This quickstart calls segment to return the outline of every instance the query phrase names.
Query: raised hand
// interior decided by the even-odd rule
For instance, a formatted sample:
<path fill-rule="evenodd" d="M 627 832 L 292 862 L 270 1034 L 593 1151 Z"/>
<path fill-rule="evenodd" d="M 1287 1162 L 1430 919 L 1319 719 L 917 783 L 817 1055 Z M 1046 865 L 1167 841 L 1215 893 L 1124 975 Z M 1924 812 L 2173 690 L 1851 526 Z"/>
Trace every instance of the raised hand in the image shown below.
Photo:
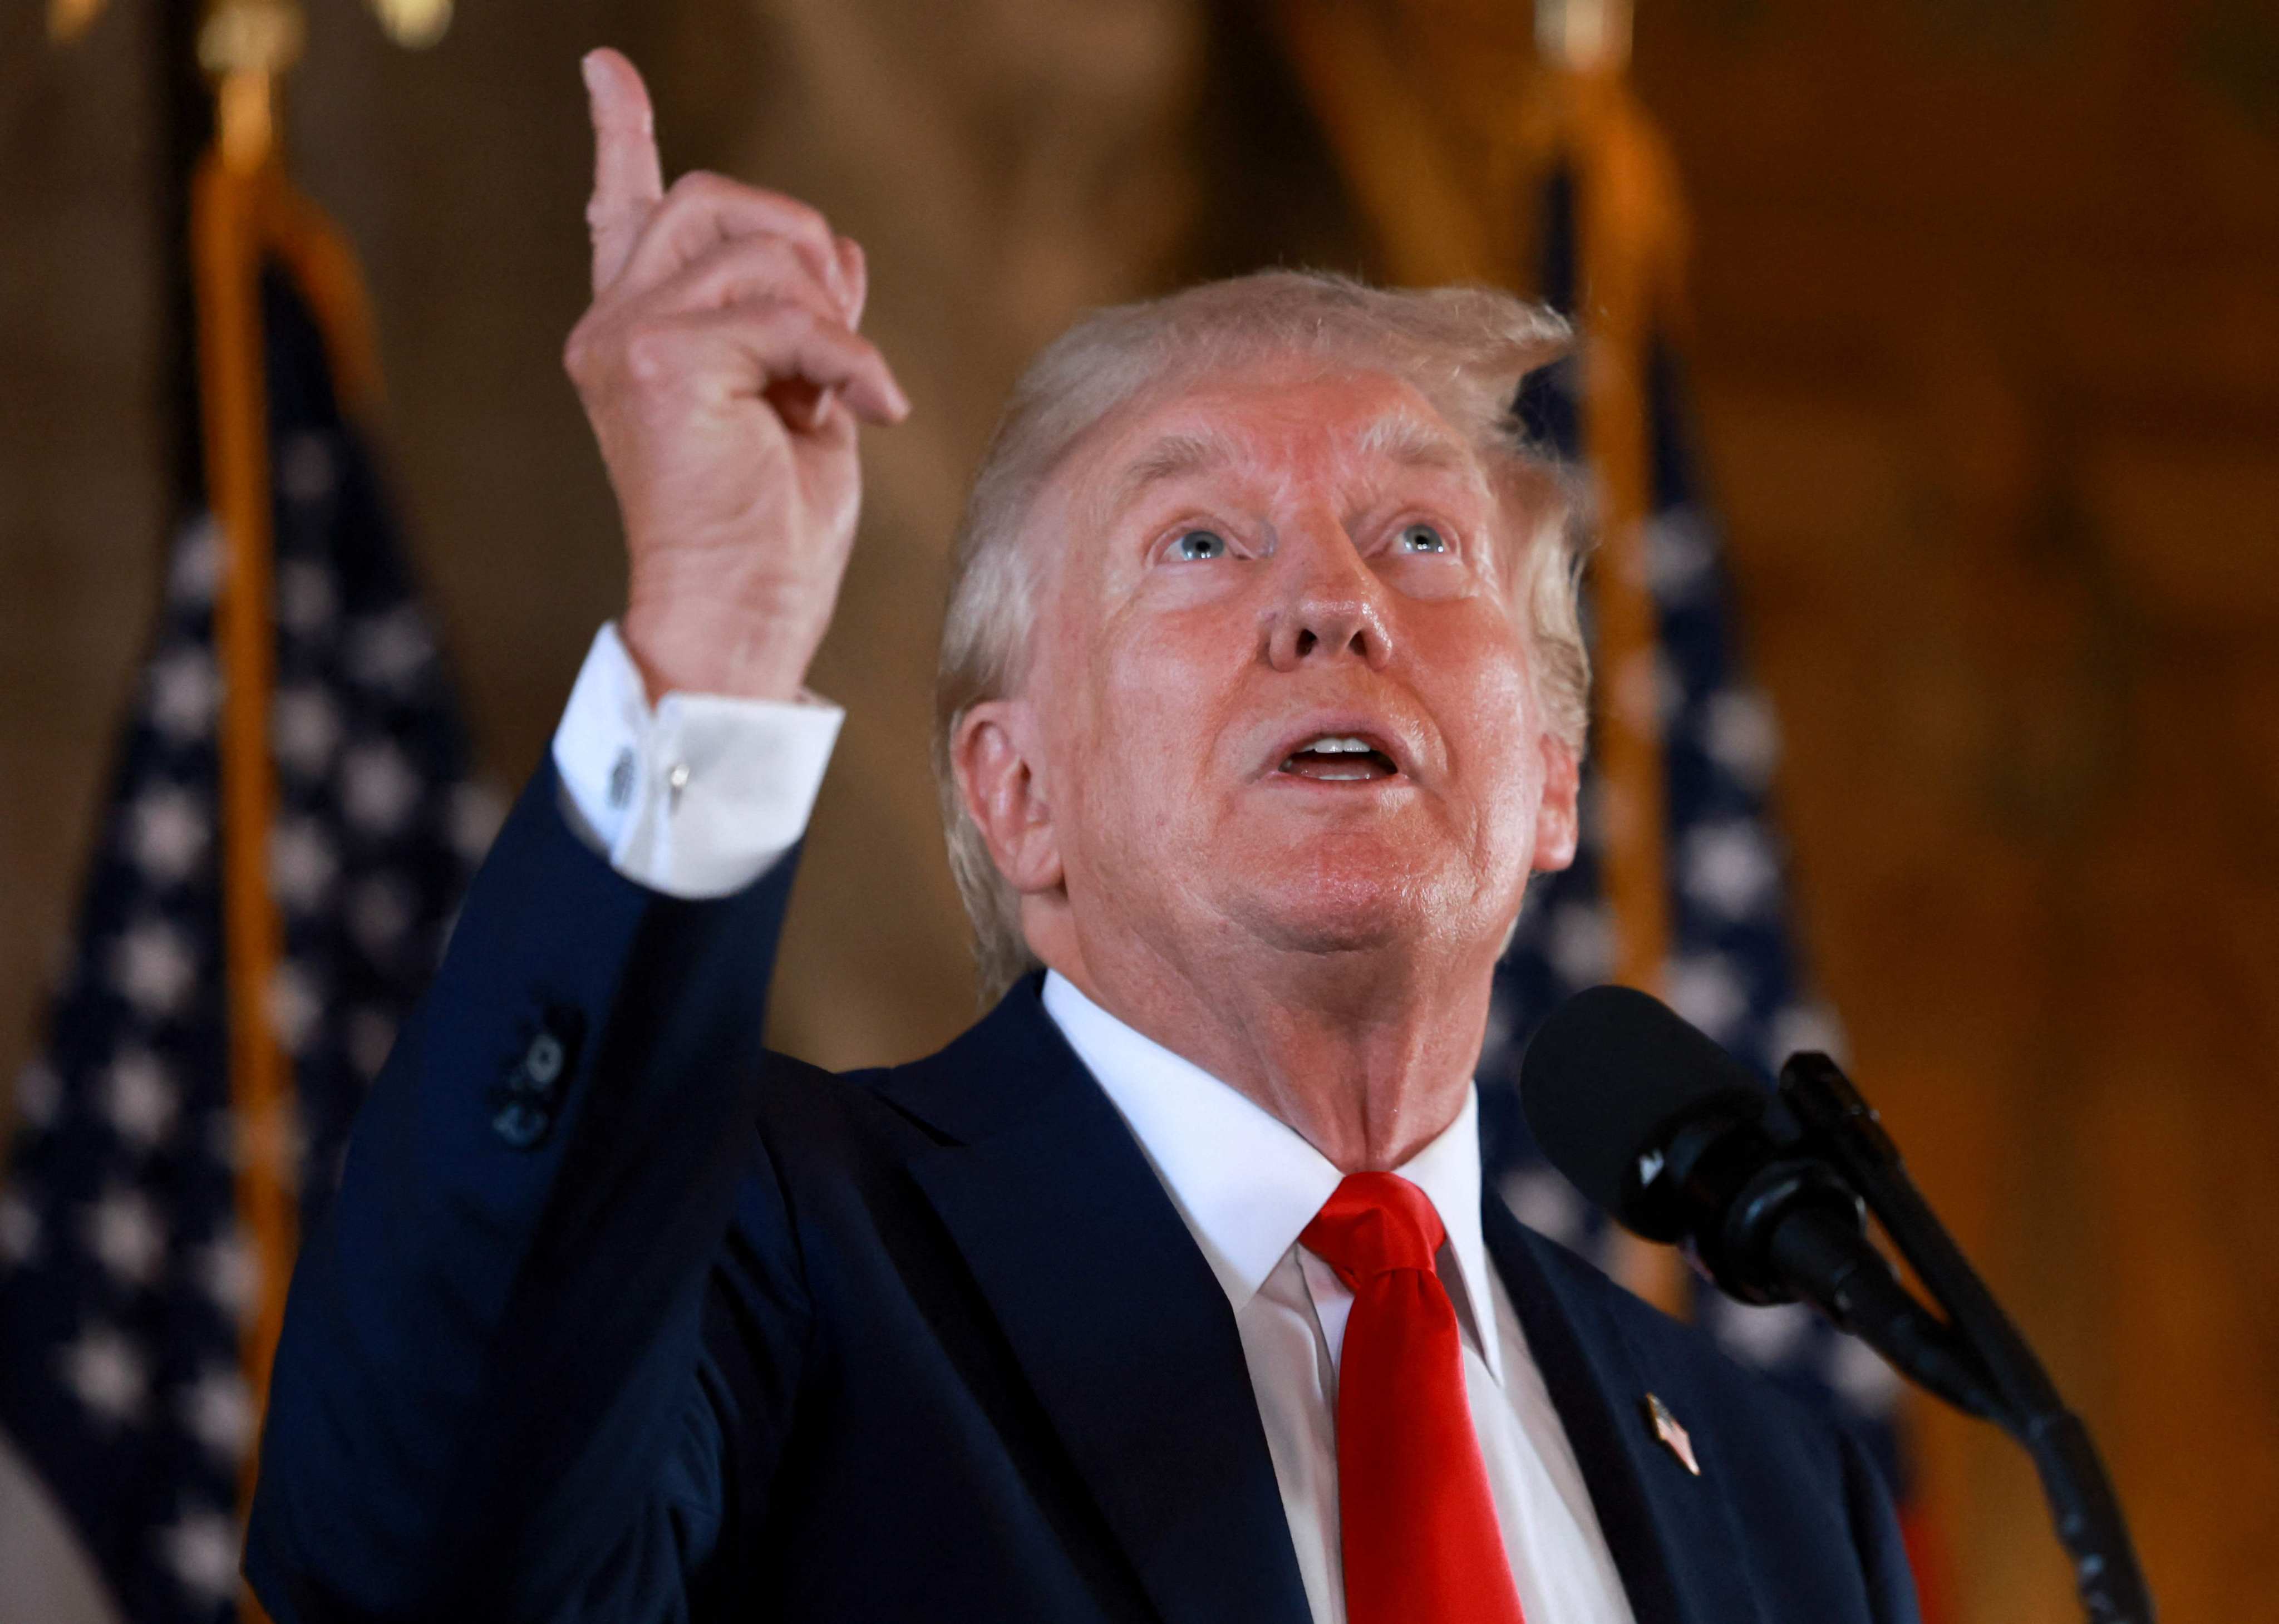
<path fill-rule="evenodd" d="M 623 55 L 603 48 L 583 61 L 595 138 L 595 189 L 587 212 L 593 246 L 593 303 L 569 337 L 564 359 L 599 442 L 621 512 L 629 557 L 629 601 L 620 630 L 656 700 L 672 689 L 780 699 L 794 695 L 827 626 L 854 537 L 860 493 L 856 422 L 897 423 L 909 406 L 882 356 L 856 332 L 867 287 L 863 251 L 798 200 L 696 171 L 664 188 L 649 98 L 639 73 Z"/>

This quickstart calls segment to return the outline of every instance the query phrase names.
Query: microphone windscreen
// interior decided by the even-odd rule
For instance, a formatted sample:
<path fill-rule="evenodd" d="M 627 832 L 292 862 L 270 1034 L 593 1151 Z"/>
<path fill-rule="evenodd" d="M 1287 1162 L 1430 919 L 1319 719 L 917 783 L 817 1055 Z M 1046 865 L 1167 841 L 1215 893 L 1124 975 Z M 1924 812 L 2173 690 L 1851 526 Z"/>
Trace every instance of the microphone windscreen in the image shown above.
<path fill-rule="evenodd" d="M 1523 1113 L 1541 1152 L 1588 1199 L 1622 1218 L 1625 1176 L 1672 1120 L 1711 1100 L 1742 1093 L 1761 1105 L 1769 1092 L 1754 1075 L 1656 999 L 1631 988 L 1602 984 L 1571 997 L 1548 1017 L 1531 1039 L 1520 1065 Z"/>

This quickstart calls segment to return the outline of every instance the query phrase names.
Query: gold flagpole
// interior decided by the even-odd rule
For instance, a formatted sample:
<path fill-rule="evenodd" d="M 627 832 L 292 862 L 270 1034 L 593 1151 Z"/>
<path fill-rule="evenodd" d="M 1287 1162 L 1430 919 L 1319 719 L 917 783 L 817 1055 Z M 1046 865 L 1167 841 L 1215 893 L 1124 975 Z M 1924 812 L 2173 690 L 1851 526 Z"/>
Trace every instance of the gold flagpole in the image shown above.
<path fill-rule="evenodd" d="M 263 199 L 279 180 L 275 121 L 276 81 L 301 47 L 301 17 L 290 0 L 220 0 L 210 10 L 200 37 L 201 62 L 217 80 L 217 134 L 194 180 L 192 226 L 201 411 L 207 494 L 225 545 L 216 632 L 225 693 L 220 739 L 223 906 L 231 1098 L 236 1139 L 236 1213 L 257 1263 L 255 1303 L 242 1334 L 242 1365 L 257 1413 L 263 1408 L 298 1229 L 291 1069 L 276 1038 L 270 1006 L 282 943 L 281 920 L 268 883 L 267 854 L 276 791 L 267 734 L 275 653 L 272 600 L 272 494 L 259 280 L 263 248 Z M 249 1452 L 241 1476 L 249 1495 L 257 1463 Z"/>
<path fill-rule="evenodd" d="M 224 686 L 219 762 L 226 991 L 237 1220 L 255 1260 L 255 1298 L 241 1332 L 242 1370 L 257 1416 L 265 1413 L 269 1380 L 298 1232 L 292 1070 L 277 1038 L 270 1006 L 282 943 L 281 919 L 269 884 L 267 857 L 276 794 L 267 730 L 273 678 L 272 490 L 268 455 L 265 351 L 259 300 L 263 195 L 277 178 L 276 80 L 300 50 L 302 20 L 289 0 L 220 0 L 210 9 L 199 37 L 200 61 L 217 81 L 216 138 L 193 179 L 191 235 L 206 494 L 223 539 L 224 563 L 217 603 L 216 639 Z M 257 1452 L 249 1447 L 239 1475 L 242 1516 L 257 1476 Z M 265 1613 L 249 1590 L 241 1587 L 239 1614 L 252 1624 L 265 1624 Z"/>
<path fill-rule="evenodd" d="M 1653 509 L 1652 403 L 1648 374 L 1656 331 L 1670 317 L 1683 252 L 1683 226 L 1672 164 L 1626 81 L 1630 29 L 1629 0 L 1539 0 L 1536 32 L 1550 118 L 1532 122 L 1531 168 L 1568 164 L 1576 180 L 1579 318 L 1583 328 L 1583 434 L 1600 503 L 1593 590 L 1600 700 L 1595 743 L 1605 791 L 1607 891 L 1617 932 L 1616 979 L 1652 992 L 1661 989 L 1670 945 L 1667 803 L 1659 698 L 1659 619 L 1650 585 L 1647 526 Z"/>
<path fill-rule="evenodd" d="M 193 180 L 191 225 L 200 403 L 207 496 L 224 541 L 215 637 L 224 687 L 220 739 L 223 919 L 231 1102 L 235 1139 L 235 1212 L 256 1264 L 254 1303 L 241 1334 L 242 1370 L 257 1416 L 263 1415 L 299 1233 L 299 1147 L 294 1069 L 277 1038 L 272 1005 L 283 943 L 282 921 L 269 882 L 268 849 L 277 797 L 268 727 L 274 682 L 272 488 L 260 284 L 265 261 L 272 257 L 288 271 L 318 318 L 341 405 L 354 415 L 374 409 L 380 391 L 368 306 L 352 255 L 332 225 L 285 180 L 278 125 L 280 81 L 302 49 L 304 25 L 295 0 L 211 0 L 198 41 L 201 64 L 216 82 L 216 134 Z M 250 1503 L 258 1457 L 249 1450 L 241 1470 L 241 1512 Z M 249 1590 L 240 1594 L 240 1617 L 257 1624 L 266 1616 Z"/>

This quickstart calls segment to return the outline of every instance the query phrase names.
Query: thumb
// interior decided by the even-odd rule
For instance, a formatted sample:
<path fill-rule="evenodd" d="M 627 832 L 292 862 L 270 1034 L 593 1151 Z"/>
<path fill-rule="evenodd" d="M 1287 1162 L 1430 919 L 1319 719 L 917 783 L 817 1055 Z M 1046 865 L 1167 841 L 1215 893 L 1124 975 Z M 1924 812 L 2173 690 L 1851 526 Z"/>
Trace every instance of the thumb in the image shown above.
<path fill-rule="evenodd" d="M 593 248 L 592 286 L 596 296 L 615 281 L 625 267 L 642 228 L 663 196 L 661 165 L 654 134 L 654 116 L 648 94 L 639 73 L 624 54 L 602 47 L 588 53 L 581 61 L 595 136 L 595 182 L 586 213 Z"/>

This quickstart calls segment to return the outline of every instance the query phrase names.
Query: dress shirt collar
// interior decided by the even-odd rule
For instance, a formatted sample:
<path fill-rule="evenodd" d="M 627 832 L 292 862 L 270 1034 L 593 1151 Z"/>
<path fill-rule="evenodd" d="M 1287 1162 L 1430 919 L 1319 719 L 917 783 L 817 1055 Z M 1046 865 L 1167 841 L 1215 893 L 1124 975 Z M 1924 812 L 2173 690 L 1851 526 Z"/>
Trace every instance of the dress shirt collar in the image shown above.
<path fill-rule="evenodd" d="M 1043 1007 L 1126 1122 L 1179 1210 L 1236 1313 L 1245 1307 L 1341 1182 L 1340 1171 L 1298 1133 L 1231 1086 L 1103 1010 L 1058 972 L 1048 972 L 1042 990 Z M 1446 1231 L 1483 1357 L 1499 1383 L 1502 1375 L 1480 1214 L 1481 1172 L 1476 1090 L 1468 1089 L 1457 1119 L 1395 1171 L 1426 1191 Z"/>

